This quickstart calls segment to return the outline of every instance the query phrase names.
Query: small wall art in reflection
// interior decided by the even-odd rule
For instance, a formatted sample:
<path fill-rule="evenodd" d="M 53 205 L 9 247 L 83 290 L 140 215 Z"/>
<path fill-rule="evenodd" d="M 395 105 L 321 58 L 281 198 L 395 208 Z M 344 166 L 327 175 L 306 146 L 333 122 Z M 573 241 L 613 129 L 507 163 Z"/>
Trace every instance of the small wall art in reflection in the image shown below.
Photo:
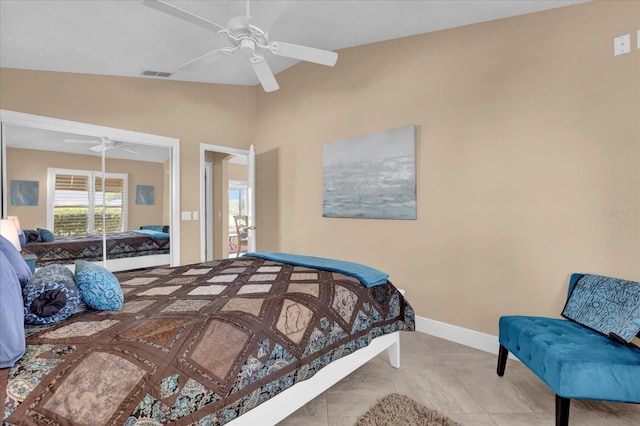
<path fill-rule="evenodd" d="M 38 206 L 39 181 L 11 180 L 10 188 L 11 194 L 11 204 L 17 206 Z"/>
<path fill-rule="evenodd" d="M 417 218 L 416 199 L 415 134 L 415 126 L 411 125 L 327 144 L 323 148 L 323 217 L 331 217 L 381 219 L 402 219 L 411 220 Z"/>
<path fill-rule="evenodd" d="M 136 204 L 141 205 L 154 205 L 154 186 L 148 185 L 136 185 Z"/>

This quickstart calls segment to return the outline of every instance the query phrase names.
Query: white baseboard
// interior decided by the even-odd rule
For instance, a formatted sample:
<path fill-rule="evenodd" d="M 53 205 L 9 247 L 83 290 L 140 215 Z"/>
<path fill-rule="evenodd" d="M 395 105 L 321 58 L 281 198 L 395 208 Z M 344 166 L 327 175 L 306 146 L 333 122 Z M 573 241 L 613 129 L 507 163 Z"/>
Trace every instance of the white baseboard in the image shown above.
<path fill-rule="evenodd" d="M 497 355 L 499 348 L 498 337 L 488 334 L 446 323 L 416 315 L 416 331 L 431 335 L 437 337 L 460 344 Z"/>

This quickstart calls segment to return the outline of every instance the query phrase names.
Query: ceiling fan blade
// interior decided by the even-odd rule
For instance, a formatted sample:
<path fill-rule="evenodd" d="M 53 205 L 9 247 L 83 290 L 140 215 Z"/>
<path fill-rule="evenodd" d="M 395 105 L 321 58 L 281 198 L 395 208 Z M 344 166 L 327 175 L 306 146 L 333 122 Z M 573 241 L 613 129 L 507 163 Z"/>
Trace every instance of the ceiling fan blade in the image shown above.
<path fill-rule="evenodd" d="M 121 147 L 121 149 L 125 151 L 139 156 L 141 154 L 138 152 L 125 147 Z"/>
<path fill-rule="evenodd" d="M 337 60 L 338 54 L 335 52 L 309 47 L 283 42 L 271 42 L 269 45 L 270 51 L 276 55 L 288 57 L 329 66 L 334 66 Z"/>
<path fill-rule="evenodd" d="M 270 92 L 278 90 L 279 86 L 276 80 L 274 75 L 266 61 L 258 55 L 254 55 L 250 60 L 251 65 L 263 88 L 266 92 Z"/>
<path fill-rule="evenodd" d="M 196 15 L 180 8 L 172 5 L 160 0 L 143 0 L 143 4 L 147 6 L 175 17 L 195 24 L 203 28 L 216 32 L 221 29 L 225 29 L 225 27 Z"/>
<path fill-rule="evenodd" d="M 88 148 L 91 150 L 95 152 L 103 152 L 103 148 L 101 144 L 99 144 Z M 111 146 L 109 146 L 105 145 L 104 150 L 105 151 L 111 149 Z"/>
<path fill-rule="evenodd" d="M 200 56 L 185 63 L 179 66 L 178 69 L 183 71 L 190 72 L 195 71 L 200 68 L 208 67 L 216 62 L 224 56 L 221 51 L 221 49 L 217 49 Z"/>
<path fill-rule="evenodd" d="M 97 140 L 85 139 L 71 139 L 65 138 L 64 141 L 66 143 L 91 143 L 96 144 L 94 143 L 99 143 L 101 142 Z"/>

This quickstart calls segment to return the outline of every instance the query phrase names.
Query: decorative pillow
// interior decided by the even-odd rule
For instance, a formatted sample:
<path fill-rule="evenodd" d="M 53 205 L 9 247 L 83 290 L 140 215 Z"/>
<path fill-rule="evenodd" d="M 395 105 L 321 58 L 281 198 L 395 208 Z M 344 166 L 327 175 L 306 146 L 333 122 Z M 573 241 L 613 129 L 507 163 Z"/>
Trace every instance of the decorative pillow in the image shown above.
<path fill-rule="evenodd" d="M 25 349 L 24 319 L 23 312 L 23 303 L 20 282 L 9 260 L 1 250 L 0 253 L 0 364 L 0 368 L 5 368 L 12 367 L 23 356 Z"/>
<path fill-rule="evenodd" d="M 90 307 L 97 310 L 103 310 L 118 311 L 122 310 L 124 299 L 123 292 L 117 279 L 110 271 L 99 265 L 78 259 L 75 263 L 75 279 L 79 289 L 82 300 Z"/>
<path fill-rule="evenodd" d="M 38 270 L 27 284 L 23 290 L 24 306 L 24 323 L 40 325 L 57 323 L 72 315 L 80 303 L 78 289 L 73 278 L 73 273 L 67 268 L 58 264 L 52 264 Z"/>
<path fill-rule="evenodd" d="M 587 274 L 581 277 L 576 283 L 568 299 L 562 314 L 566 318 L 597 331 L 615 340 L 630 342 L 633 337 L 640 332 L 640 283 L 636 282 L 596 275 Z"/>
<path fill-rule="evenodd" d="M 39 232 L 36 230 L 25 229 L 23 231 L 25 235 L 27 244 L 28 243 L 35 242 L 42 242 L 42 239 Z"/>
<path fill-rule="evenodd" d="M 56 239 L 55 238 L 54 234 L 49 230 L 42 228 L 37 228 L 37 230 L 43 242 L 52 242 Z"/>
<path fill-rule="evenodd" d="M 20 253 L 10 241 L 0 235 L 0 250 L 6 257 L 9 265 L 11 265 L 17 276 L 21 286 L 24 287 L 31 278 L 32 274 L 31 270 L 28 265 L 22 257 Z"/>

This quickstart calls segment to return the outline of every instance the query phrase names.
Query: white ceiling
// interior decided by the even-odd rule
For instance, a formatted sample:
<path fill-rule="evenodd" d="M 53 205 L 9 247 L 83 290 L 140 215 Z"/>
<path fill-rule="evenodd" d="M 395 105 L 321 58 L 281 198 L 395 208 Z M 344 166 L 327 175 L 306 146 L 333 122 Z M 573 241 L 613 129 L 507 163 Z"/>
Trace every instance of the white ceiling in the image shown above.
<path fill-rule="evenodd" d="M 224 58 L 211 66 L 194 72 L 176 71 L 178 66 L 192 59 L 229 44 L 224 36 L 145 6 L 141 0 L 0 0 L 0 67 L 147 78 L 140 75 L 146 70 L 170 72 L 172 80 L 245 85 L 257 85 L 258 81 L 243 55 L 237 54 Z M 286 1 L 254 0 L 250 2 L 252 24 L 269 31 L 269 39 L 330 50 L 334 50 L 576 4 L 589 0 L 298 0 Z M 76 135 L 15 127 L 7 131 L 6 145 L 34 149 L 45 149 L 96 155 L 101 155 L 88 149 L 92 144 L 62 142 L 66 138 L 80 138 Z M 243 0 L 166 0 L 171 4 L 224 26 L 228 19 L 245 13 L 247 3 Z M 141 156 L 131 155 L 123 150 L 108 150 L 109 157 L 165 161 L 167 151 L 132 147 L 145 153 Z M 266 58 L 274 74 L 294 65 L 297 61 L 267 53 Z"/>
<path fill-rule="evenodd" d="M 208 52 L 228 45 L 226 37 L 143 5 L 141 0 L 0 0 L 0 67 L 136 77 L 146 70 L 174 72 L 179 65 Z M 253 0 L 251 4 L 251 23 L 269 31 L 270 40 L 280 41 L 333 50 L 418 34 L 580 3 L 586 0 L 320 0 L 303 0 L 281 1 Z M 234 56 L 226 57 L 210 67 L 191 72 L 178 71 L 170 79 L 198 82 L 253 85 L 258 83 L 245 57 L 237 52 Z M 230 17 L 244 14 L 246 6 L 245 0 L 215 1 L 166 0 L 175 5 L 224 26 Z M 294 65 L 297 61 L 267 53 L 266 58 L 274 74 Z"/>

